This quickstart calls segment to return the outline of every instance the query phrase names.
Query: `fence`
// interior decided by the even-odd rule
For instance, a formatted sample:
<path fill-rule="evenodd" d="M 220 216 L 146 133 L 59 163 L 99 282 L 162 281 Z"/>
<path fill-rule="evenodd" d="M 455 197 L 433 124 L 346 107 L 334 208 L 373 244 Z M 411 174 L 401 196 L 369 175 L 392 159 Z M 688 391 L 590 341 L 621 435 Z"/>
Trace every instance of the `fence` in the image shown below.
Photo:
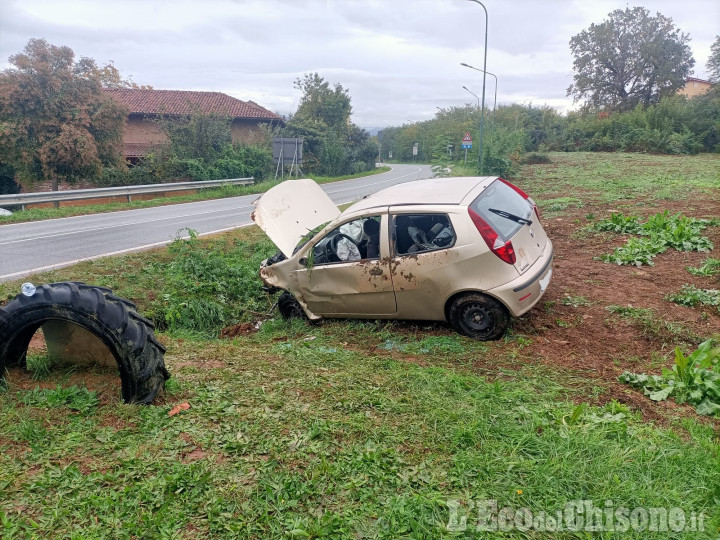
<path fill-rule="evenodd" d="M 20 205 L 24 211 L 26 204 L 54 203 L 58 207 L 60 202 L 124 196 L 129 203 L 134 195 L 139 195 L 180 191 L 194 190 L 206 188 L 221 187 L 227 185 L 254 185 L 254 177 L 245 178 L 171 183 L 86 189 L 35 193 L 25 193 L 6 195 L 0 195 L 0 207 Z"/>

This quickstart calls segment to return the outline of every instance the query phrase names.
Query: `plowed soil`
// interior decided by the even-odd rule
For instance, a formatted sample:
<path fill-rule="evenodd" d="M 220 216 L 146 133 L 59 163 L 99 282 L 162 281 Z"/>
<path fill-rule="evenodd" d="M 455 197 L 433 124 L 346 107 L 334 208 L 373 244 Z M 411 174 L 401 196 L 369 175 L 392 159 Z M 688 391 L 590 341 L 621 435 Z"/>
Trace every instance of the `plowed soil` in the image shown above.
<path fill-rule="evenodd" d="M 584 218 L 590 211 L 600 218 L 610 217 L 613 207 L 596 206 L 567 212 L 560 218 L 544 220 L 543 224 L 556 249 L 552 283 L 541 303 L 519 321 L 514 330 L 534 338 L 530 348 L 537 361 L 549 366 L 579 370 L 583 375 L 606 389 L 601 398 L 603 402 L 613 398 L 639 409 L 648 417 L 657 418 L 658 408 L 667 410 L 678 408 L 673 402 L 654 403 L 637 391 L 619 382 L 616 378 L 624 371 L 659 374 L 662 366 L 670 368 L 674 360 L 674 346 L 679 345 L 687 353 L 707 338 L 720 335 L 720 309 L 709 306 L 692 308 L 680 306 L 665 299 L 666 295 L 678 292 L 684 284 L 693 284 L 702 289 L 720 289 L 720 277 L 694 276 L 684 269 L 689 266 L 700 266 L 709 254 L 696 252 L 680 252 L 670 249 L 654 258 L 654 266 L 616 266 L 595 259 L 623 244 L 629 236 L 609 233 L 598 234 L 585 231 L 588 221 Z M 664 205 L 672 214 L 680 212 L 691 217 L 707 218 L 720 216 L 720 201 L 696 201 L 690 213 L 682 203 L 670 202 Z M 609 305 L 652 310 L 647 319 L 622 317 L 608 310 Z M 716 246 L 720 246 L 720 227 L 710 227 L 703 232 Z M 586 299 L 589 305 L 578 301 L 578 297 Z M 710 255 L 716 258 L 715 249 Z"/>

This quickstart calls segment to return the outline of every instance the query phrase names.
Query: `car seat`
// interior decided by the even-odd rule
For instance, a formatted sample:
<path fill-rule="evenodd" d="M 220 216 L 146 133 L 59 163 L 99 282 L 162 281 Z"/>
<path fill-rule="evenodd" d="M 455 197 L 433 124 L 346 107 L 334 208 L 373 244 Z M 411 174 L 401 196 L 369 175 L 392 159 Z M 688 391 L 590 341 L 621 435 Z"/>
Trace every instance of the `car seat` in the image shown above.
<path fill-rule="evenodd" d="M 376 220 L 372 218 L 364 220 L 363 227 L 363 233 L 367 236 L 366 251 L 366 258 L 372 259 L 375 258 L 379 258 L 380 228 L 380 223 Z"/>

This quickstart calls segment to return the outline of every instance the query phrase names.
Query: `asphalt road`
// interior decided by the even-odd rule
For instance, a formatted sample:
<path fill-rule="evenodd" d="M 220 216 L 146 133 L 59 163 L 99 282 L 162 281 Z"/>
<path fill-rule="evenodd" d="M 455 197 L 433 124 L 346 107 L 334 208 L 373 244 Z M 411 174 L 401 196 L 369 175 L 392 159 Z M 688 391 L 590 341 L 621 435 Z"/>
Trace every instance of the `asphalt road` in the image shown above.
<path fill-rule="evenodd" d="M 226 231 L 253 224 L 249 216 L 253 209 L 252 202 L 260 195 L 249 195 L 240 197 L 81 216 L 0 226 L 0 282 L 16 279 L 38 272 L 63 267 L 87 260 L 147 249 L 167 244 L 177 237 L 186 235 L 186 227 L 204 235 Z M 430 167 L 426 165 L 393 165 L 392 171 L 377 175 L 327 184 L 321 186 L 338 205 L 358 200 L 364 196 L 394 184 L 432 177 Z"/>

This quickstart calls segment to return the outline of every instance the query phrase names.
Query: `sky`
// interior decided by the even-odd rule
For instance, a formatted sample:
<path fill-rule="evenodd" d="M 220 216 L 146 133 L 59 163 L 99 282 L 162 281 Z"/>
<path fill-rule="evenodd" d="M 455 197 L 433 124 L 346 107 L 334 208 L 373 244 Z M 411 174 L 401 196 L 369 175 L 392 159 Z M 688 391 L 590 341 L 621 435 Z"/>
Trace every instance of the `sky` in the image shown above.
<path fill-rule="evenodd" d="M 459 65 L 465 63 L 483 69 L 485 15 L 481 6 L 472 0 L 9 0 L 0 0 L 0 69 L 9 68 L 8 57 L 22 50 L 30 38 L 43 38 L 53 45 L 68 45 L 78 57 L 92 57 L 101 65 L 112 61 L 123 76 L 156 89 L 220 91 L 242 100 L 252 100 L 275 113 L 290 115 L 297 109 L 300 93 L 292 83 L 305 73 L 318 72 L 328 83 L 339 83 L 350 92 L 354 123 L 371 130 L 431 119 L 440 109 L 479 102 L 464 86 L 479 97 L 482 93 L 482 73 Z M 569 39 L 594 23 L 601 23 L 611 11 L 639 5 L 672 18 L 677 27 L 691 36 L 690 44 L 695 61 L 694 77 L 705 78 L 711 43 L 720 32 L 720 0 L 640 0 L 631 3 L 618 0 L 482 0 L 488 12 L 487 71 L 497 76 L 497 105 L 515 103 L 552 106 L 563 112 L 577 106 L 565 95 L 573 76 Z M 495 100 L 495 78 L 487 76 L 485 106 L 492 107 Z"/>

